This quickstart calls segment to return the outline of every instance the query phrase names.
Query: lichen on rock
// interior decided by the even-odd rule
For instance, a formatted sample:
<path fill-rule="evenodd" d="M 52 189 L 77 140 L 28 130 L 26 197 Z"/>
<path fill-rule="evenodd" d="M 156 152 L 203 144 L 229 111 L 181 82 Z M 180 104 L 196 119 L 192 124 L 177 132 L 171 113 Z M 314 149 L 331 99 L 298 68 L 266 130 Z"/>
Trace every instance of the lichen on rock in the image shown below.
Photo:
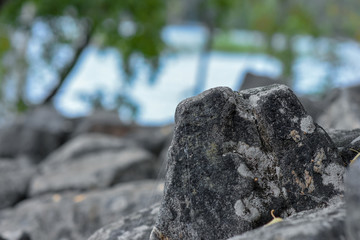
<path fill-rule="evenodd" d="M 327 134 L 312 119 L 306 112 L 297 98 L 289 88 L 283 85 L 273 85 L 237 92 L 225 87 L 210 89 L 197 96 L 185 100 L 178 105 L 175 117 L 176 125 L 172 144 L 169 150 L 169 158 L 164 195 L 157 222 L 151 237 L 152 240 L 170 239 L 225 239 L 263 225 L 271 220 L 270 211 L 274 208 L 278 216 L 283 218 L 295 212 L 326 206 L 333 196 L 338 195 L 342 190 L 342 178 L 344 167 L 336 148 Z"/>

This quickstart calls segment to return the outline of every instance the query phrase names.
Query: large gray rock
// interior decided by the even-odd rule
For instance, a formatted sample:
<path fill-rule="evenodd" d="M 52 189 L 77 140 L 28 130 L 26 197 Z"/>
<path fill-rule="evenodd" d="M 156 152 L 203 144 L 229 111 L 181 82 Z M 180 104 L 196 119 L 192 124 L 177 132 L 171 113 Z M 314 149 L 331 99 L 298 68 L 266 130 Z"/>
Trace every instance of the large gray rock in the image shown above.
<path fill-rule="evenodd" d="M 344 164 L 348 165 L 358 154 L 359 151 L 360 153 L 360 129 L 346 130 L 337 130 L 331 129 L 327 131 L 329 135 L 330 136 L 337 147 L 339 151 L 341 157 L 342 157 Z"/>
<path fill-rule="evenodd" d="M 24 199 L 27 195 L 29 183 L 31 179 L 35 173 L 35 168 L 25 159 L 19 159 L 15 160 L 11 159 L 0 159 L 0 209 L 10 207 L 14 205 L 18 202 Z"/>
<path fill-rule="evenodd" d="M 280 217 L 285 217 L 304 210 L 324 207 L 335 201 L 343 190 L 343 178 L 344 166 L 335 146 L 324 130 L 316 125 L 291 90 L 283 85 L 272 85 L 272 86 L 236 92 L 224 87 L 211 89 L 195 97 L 184 100 L 177 107 L 175 119 L 176 123 L 173 141 L 170 149 L 165 191 L 157 223 L 152 233 L 151 239 L 225 239 L 258 227 L 271 220 L 269 213 L 274 208 Z"/>
<path fill-rule="evenodd" d="M 346 224 L 347 240 L 355 240 L 360 239 L 360 181 L 360 163 L 359 159 L 349 166 L 349 168 L 345 178 L 346 188 L 345 194 L 346 204 Z"/>
<path fill-rule="evenodd" d="M 30 195 L 36 195 L 48 192 L 56 192 L 68 190 L 88 190 L 98 188 L 105 188 L 120 182 L 150 178 L 156 177 L 154 166 L 156 160 L 152 154 L 127 141 L 118 138 L 100 134 L 86 134 L 78 137 L 68 142 L 63 146 L 52 154 L 42 163 L 40 172 L 32 181 L 30 187 Z"/>
<path fill-rule="evenodd" d="M 135 128 L 130 132 L 123 137 L 124 139 L 129 140 L 134 142 L 138 145 L 151 152 L 156 155 L 159 155 L 167 144 L 168 140 L 172 138 L 173 129 L 173 125 L 164 125 L 166 126 L 154 127 L 149 127 L 139 126 Z"/>
<path fill-rule="evenodd" d="M 359 96 L 360 89 L 360 85 L 351 87 L 339 90 L 337 94 L 335 99 L 328 105 L 325 111 L 318 119 L 318 123 L 322 126 L 327 129 L 333 128 L 334 129 L 342 129 L 351 130 L 356 128 L 360 128 L 360 94 Z"/>
<path fill-rule="evenodd" d="M 0 211 L 0 236 L 10 232 L 27 232 L 32 239 L 41 240 L 54 240 L 65 239 L 70 240 L 87 239 L 90 235 L 103 226 L 120 219 L 131 213 L 135 212 L 152 205 L 160 200 L 163 189 L 163 183 L 161 182 L 147 180 L 147 181 L 132 182 L 118 185 L 108 190 L 94 191 L 82 193 L 68 192 L 52 195 L 48 194 L 21 202 L 14 208 Z"/>
<path fill-rule="evenodd" d="M 160 204 L 156 204 L 148 208 L 144 209 L 133 214 L 129 216 L 122 218 L 118 221 L 108 225 L 100 229 L 93 234 L 88 240 L 145 240 L 149 238 L 150 234 L 155 223 L 156 217 L 159 210 Z"/>
<path fill-rule="evenodd" d="M 248 240 L 252 239 L 271 240 L 334 240 L 345 239 L 345 224 L 346 212 L 343 204 L 336 204 L 325 209 L 304 211 L 300 213 L 295 214 L 281 222 L 259 228 L 245 233 L 239 236 L 233 237 L 227 240 Z"/>
<path fill-rule="evenodd" d="M 54 109 L 48 106 L 44 106 L 35 109 L 13 122 L 6 124 L 0 128 L 0 157 L 15 158 L 20 155 L 26 155 L 36 162 L 42 161 L 47 155 L 65 142 L 72 128 L 71 122 L 63 117 Z"/>

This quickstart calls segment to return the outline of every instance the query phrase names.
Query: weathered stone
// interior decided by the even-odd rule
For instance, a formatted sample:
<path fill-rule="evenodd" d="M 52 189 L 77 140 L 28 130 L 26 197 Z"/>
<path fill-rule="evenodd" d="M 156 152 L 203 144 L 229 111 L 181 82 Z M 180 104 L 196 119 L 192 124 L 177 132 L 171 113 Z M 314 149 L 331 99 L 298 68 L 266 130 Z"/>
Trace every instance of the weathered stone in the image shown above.
<path fill-rule="evenodd" d="M 68 192 L 57 194 L 49 194 L 23 201 L 13 208 L 0 211 L 0 234 L 19 231 L 28 233 L 32 240 L 57 240 L 62 239 L 71 240 L 86 239 L 97 230 L 102 227 L 141 209 L 149 207 L 160 200 L 163 190 L 163 183 L 148 180 L 116 185 L 115 187 L 105 190 L 80 193 L 74 192 Z M 153 225 L 156 218 L 154 216 Z"/>
<path fill-rule="evenodd" d="M 153 155 L 147 151 L 140 148 L 133 144 L 118 138 L 99 134 L 86 134 L 78 137 L 70 141 L 48 157 L 42 164 L 40 174 L 33 179 L 30 188 L 30 195 L 36 195 L 48 192 L 56 192 L 68 190 L 79 190 L 83 191 L 98 188 L 104 188 L 120 182 L 150 178 L 157 176 L 153 166 L 155 163 L 155 159 Z"/>
<path fill-rule="evenodd" d="M 165 146 L 169 138 L 172 138 L 173 129 L 173 125 L 165 125 L 167 126 L 157 127 L 145 127 L 139 126 L 129 133 L 124 136 L 124 139 L 129 140 L 134 142 L 138 145 L 151 152 L 156 155 L 159 155 Z"/>
<path fill-rule="evenodd" d="M 234 93 L 230 88 L 219 88 L 211 89 L 195 97 L 184 100 L 177 107 L 175 118 L 176 123 L 173 141 L 170 149 L 165 191 L 157 223 L 152 233 L 151 239 L 225 239 L 260 226 L 271 220 L 270 210 L 275 209 L 279 216 L 286 217 L 300 211 L 326 206 L 333 201 L 343 190 L 342 182 L 344 166 L 333 143 L 324 130 L 314 123 L 292 91 L 284 85 L 274 85 Z"/>
<path fill-rule="evenodd" d="M 16 232 L 4 232 L 1 234 L 0 235 L 0 240 L 31 240 L 31 239 L 28 233 L 19 231 L 14 231 Z"/>
<path fill-rule="evenodd" d="M 316 99 L 310 96 L 302 96 L 298 98 L 302 104 L 307 112 L 314 120 L 316 122 L 318 117 L 323 113 L 325 108 L 333 101 L 335 95 L 332 90 L 324 99 Z M 258 75 L 251 73 L 247 73 L 245 77 L 239 90 L 244 90 L 258 87 L 267 86 L 278 83 L 283 83 L 287 81 L 280 79 L 276 79 L 265 76 Z"/>
<path fill-rule="evenodd" d="M 11 159 L 0 159 L 0 209 L 13 206 L 18 202 L 22 200 L 26 197 L 30 180 L 35 173 L 35 168 L 25 159 L 19 159 L 15 160 Z"/>
<path fill-rule="evenodd" d="M 336 240 L 345 239 L 345 220 L 346 212 L 343 204 L 336 204 L 327 208 L 319 210 L 320 209 L 314 210 L 304 211 L 300 213 L 297 213 L 281 222 L 259 228 L 245 233 L 239 236 L 233 237 L 227 240 L 249 240 L 251 239 L 272 240 Z"/>
<path fill-rule="evenodd" d="M 356 161 L 349 166 L 347 173 L 345 177 L 345 183 L 346 189 L 345 193 L 346 205 L 346 224 L 347 240 L 356 240 L 360 239 L 360 181 L 360 161 Z"/>
<path fill-rule="evenodd" d="M 344 129 L 351 130 L 356 128 L 360 128 L 360 107 L 359 109 L 360 101 L 360 94 L 359 96 L 360 89 L 360 85 L 347 88 L 338 90 L 339 92 L 336 96 L 335 100 L 333 100 L 331 104 L 328 105 L 325 112 L 319 117 L 318 122 L 320 125 L 327 129 L 333 128 L 334 129 Z"/>
<path fill-rule="evenodd" d="M 35 162 L 42 161 L 47 155 L 65 142 L 72 128 L 71 122 L 63 117 L 51 107 L 47 106 L 43 106 L 35 109 L 18 119 L 1 127 L 0 130 L 0 157 L 15 158 L 21 155 L 25 155 L 31 158 Z"/>
<path fill-rule="evenodd" d="M 327 131 L 329 135 L 338 149 L 340 153 L 341 158 L 342 158 L 344 163 L 347 165 L 357 156 L 360 151 L 360 129 L 346 130 L 334 130 L 332 129 Z"/>
<path fill-rule="evenodd" d="M 149 238 L 153 226 L 154 226 L 157 214 L 159 210 L 160 204 L 156 204 L 151 207 L 144 209 L 129 216 L 123 218 L 116 222 L 102 228 L 95 232 L 88 240 L 144 240 Z"/>

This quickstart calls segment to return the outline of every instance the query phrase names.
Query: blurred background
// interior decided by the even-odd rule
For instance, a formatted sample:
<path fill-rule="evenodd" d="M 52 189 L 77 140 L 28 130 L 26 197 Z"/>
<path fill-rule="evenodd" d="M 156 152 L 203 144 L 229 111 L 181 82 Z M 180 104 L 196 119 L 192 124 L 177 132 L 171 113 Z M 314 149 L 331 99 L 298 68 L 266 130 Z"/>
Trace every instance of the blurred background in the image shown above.
<path fill-rule="evenodd" d="M 360 83 L 360 2 L 356 0 L 337 1 L 329 0 L 306 1 L 302 0 L 269 0 L 265 1 L 253 0 L 234 1 L 230 0 L 167 0 L 120 1 L 72 0 L 55 1 L 45 0 L 0 0 L 0 117 L 3 121 L 31 108 L 44 104 L 53 104 L 57 111 L 67 117 L 85 116 L 97 109 L 116 111 L 123 122 L 147 125 L 158 125 L 172 122 L 176 105 L 183 99 L 215 86 L 228 86 L 235 90 L 239 89 L 247 73 L 275 78 L 292 87 L 297 94 L 314 96 L 320 98 L 332 88 L 350 86 Z"/>
<path fill-rule="evenodd" d="M 0 0 L 0 239 L 73 240 L 86 239 L 99 229 L 122 218 L 127 225 L 112 225 L 119 229 L 143 230 L 139 239 L 147 239 L 155 222 L 157 211 L 151 204 L 159 204 L 164 189 L 163 180 L 166 172 L 167 152 L 172 140 L 175 108 L 180 101 L 215 86 L 227 86 L 236 90 L 277 82 L 286 84 L 292 88 L 315 121 L 325 128 L 336 144 L 340 135 L 342 148 L 360 138 L 360 0 L 354 0 L 240 0 L 86 0 Z M 341 152 L 346 159 L 352 159 L 357 153 L 344 148 Z M 144 220 L 142 215 L 130 215 L 148 207 L 151 213 Z M 331 129 L 346 129 L 350 131 L 329 131 Z M 149 220 L 146 229 L 141 223 Z M 350 145 L 354 149 L 359 149 L 358 145 Z"/>

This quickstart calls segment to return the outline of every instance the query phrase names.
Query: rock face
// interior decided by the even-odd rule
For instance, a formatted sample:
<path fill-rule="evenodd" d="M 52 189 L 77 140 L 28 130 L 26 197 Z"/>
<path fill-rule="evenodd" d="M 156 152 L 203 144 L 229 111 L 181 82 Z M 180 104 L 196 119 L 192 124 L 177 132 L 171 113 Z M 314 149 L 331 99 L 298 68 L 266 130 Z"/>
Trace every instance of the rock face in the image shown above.
<path fill-rule="evenodd" d="M 30 192 L 31 196 L 49 192 L 56 192 L 68 190 L 89 190 L 97 188 L 103 188 L 111 186 L 117 183 L 132 180 L 136 180 L 154 177 L 155 174 L 151 166 L 155 164 L 154 156 L 149 152 L 138 147 L 133 143 L 114 137 L 94 133 L 92 134 L 84 134 L 70 141 L 52 154 L 42 163 L 40 174 L 31 181 Z"/>
<path fill-rule="evenodd" d="M 320 116 L 318 120 L 319 124 L 325 128 L 343 129 L 350 130 L 356 128 L 360 128 L 360 110 L 359 106 L 360 102 L 360 98 L 359 94 L 360 90 L 360 85 L 352 87 L 341 89 L 337 94 L 334 100 L 329 105 L 324 113 Z"/>
<path fill-rule="evenodd" d="M 144 209 L 138 212 L 123 218 L 118 221 L 108 225 L 100 229 L 93 234 L 88 240 L 143 240 L 148 239 L 152 229 L 155 223 L 155 220 L 159 210 L 159 204 L 155 204 L 149 208 Z"/>
<path fill-rule="evenodd" d="M 268 226 L 262 227 L 252 231 L 247 232 L 239 236 L 233 237 L 227 240 L 247 240 L 251 239 L 272 240 L 300 240 L 304 239 L 309 240 L 334 240 L 345 239 L 345 224 L 346 212 L 343 204 L 336 204 L 327 208 L 319 210 L 310 210 L 295 214 L 281 222 Z"/>
<path fill-rule="evenodd" d="M 32 176 L 35 174 L 35 168 L 24 159 L 13 160 L 5 159 L 0 159 L 0 209 L 13 206 L 18 202 L 24 199 L 27 194 L 28 186 Z"/>
<path fill-rule="evenodd" d="M 26 155 L 31 158 L 35 162 L 40 162 L 51 152 L 65 142 L 72 128 L 71 122 L 63 117 L 51 107 L 46 106 L 35 109 L 28 113 L 21 119 L 16 120 L 16 121 L 3 126 L 0 129 L 0 157 L 15 158 L 21 155 Z"/>
<path fill-rule="evenodd" d="M 96 188 L 105 188 L 120 182 L 150 178 L 155 175 L 152 167 L 155 163 L 154 155 L 138 147 L 130 142 L 114 137 L 98 134 L 84 134 L 70 141 L 52 154 L 44 161 L 41 167 L 41 173 L 32 180 L 30 188 L 30 195 L 36 195 L 48 192 L 55 192 L 69 190 L 88 190 Z"/>
<path fill-rule="evenodd" d="M 208 90 L 197 96 L 185 100 L 178 105 L 175 117 L 176 124 L 172 144 L 169 150 L 169 158 L 164 195 L 158 219 L 151 235 L 151 240 L 172 239 L 225 239 L 263 225 L 271 220 L 270 211 L 274 209 L 278 216 L 285 217 L 304 210 L 326 207 L 343 189 L 342 180 L 344 167 L 336 148 L 324 130 L 314 123 L 292 91 L 284 85 L 273 85 L 271 86 L 235 92 L 228 88 L 217 88 Z"/>
<path fill-rule="evenodd" d="M 161 197 L 163 183 L 154 181 L 146 180 L 148 181 L 137 181 L 129 183 L 116 185 L 115 187 L 105 190 L 90 191 L 85 193 L 72 192 L 68 192 L 57 194 L 48 194 L 21 202 L 14 208 L 0 211 L 0 236 L 8 236 L 12 233 L 23 232 L 27 233 L 34 240 L 57 240 L 62 239 L 71 240 L 86 239 L 98 229 L 102 227 L 141 209 L 146 208 L 159 201 Z M 153 215 L 152 227 L 156 219 Z M 147 235 L 149 236 L 151 230 L 150 226 Z M 14 239 L 6 237 L 6 240 Z"/>

